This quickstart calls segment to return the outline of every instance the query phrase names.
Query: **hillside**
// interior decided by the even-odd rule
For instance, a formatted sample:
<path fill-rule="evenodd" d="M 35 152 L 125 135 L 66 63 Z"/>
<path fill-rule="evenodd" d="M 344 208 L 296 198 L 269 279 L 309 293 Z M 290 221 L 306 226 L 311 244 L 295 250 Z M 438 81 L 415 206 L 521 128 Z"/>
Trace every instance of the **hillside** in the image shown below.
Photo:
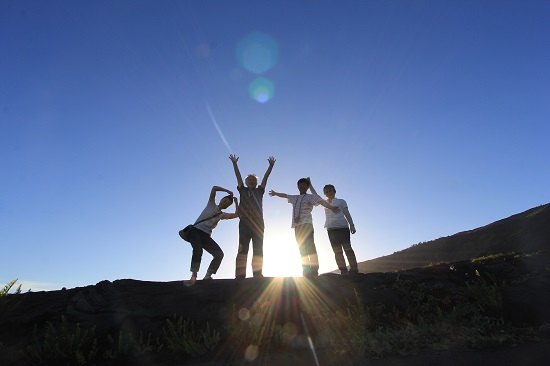
<path fill-rule="evenodd" d="M 435 263 L 446 262 L 454 262 L 501 253 L 516 253 L 531 252 L 543 249 L 550 249 L 550 204 L 545 204 L 497 221 L 482 227 L 414 245 L 409 248 L 390 255 L 359 263 L 359 270 L 364 273 L 381 272 L 386 272 L 420 267 Z"/>

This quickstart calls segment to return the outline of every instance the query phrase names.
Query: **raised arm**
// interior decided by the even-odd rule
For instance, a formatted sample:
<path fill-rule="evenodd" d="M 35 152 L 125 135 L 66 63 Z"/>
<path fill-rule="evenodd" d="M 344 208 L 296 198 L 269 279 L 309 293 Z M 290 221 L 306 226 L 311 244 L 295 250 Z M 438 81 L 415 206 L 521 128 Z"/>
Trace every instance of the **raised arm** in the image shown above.
<path fill-rule="evenodd" d="M 268 158 L 269 166 L 264 176 L 260 185 L 264 190 L 266 190 L 265 189 L 269 175 L 270 175 L 276 160 L 273 156 L 271 156 Z"/>
<path fill-rule="evenodd" d="M 225 192 L 231 195 L 233 195 L 233 192 L 229 190 L 222 187 L 217 186 L 213 186 L 210 194 L 209 201 L 210 202 L 215 202 L 215 200 L 216 192 L 221 191 Z"/>
<path fill-rule="evenodd" d="M 310 184 L 309 188 L 312 194 L 322 199 L 321 195 L 320 197 L 319 195 L 314 188 L 311 182 L 311 180 L 309 176 L 308 178 L 307 178 Z"/>
<path fill-rule="evenodd" d="M 242 177 L 237 164 L 239 158 L 234 155 L 235 154 L 230 154 L 230 156 L 229 157 L 233 164 L 234 171 L 237 179 L 238 184 L 238 188 L 244 187 L 243 186 L 243 182 Z"/>
<path fill-rule="evenodd" d="M 272 190 L 270 190 L 269 193 L 269 195 L 273 197 L 274 196 L 280 197 L 283 198 L 287 198 L 288 200 L 288 195 L 284 193 L 279 193 Z"/>

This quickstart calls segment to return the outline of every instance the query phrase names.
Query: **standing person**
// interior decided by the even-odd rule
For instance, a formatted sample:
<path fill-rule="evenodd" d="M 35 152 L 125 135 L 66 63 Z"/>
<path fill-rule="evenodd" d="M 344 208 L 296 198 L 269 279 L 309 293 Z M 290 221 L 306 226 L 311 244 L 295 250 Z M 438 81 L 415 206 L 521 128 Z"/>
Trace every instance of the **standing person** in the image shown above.
<path fill-rule="evenodd" d="M 232 154 L 229 157 L 232 162 L 238 185 L 237 186 L 238 191 L 241 198 L 239 230 L 239 242 L 238 253 L 236 259 L 236 278 L 245 278 L 250 241 L 252 241 L 253 254 L 252 261 L 252 268 L 253 276 L 257 278 L 263 277 L 263 250 L 264 228 L 265 230 L 263 215 L 263 197 L 268 178 L 276 161 L 271 155 L 268 159 L 269 166 L 266 171 L 260 185 L 258 186 L 258 177 L 253 174 L 249 174 L 245 179 L 246 186 L 243 185 L 242 177 L 237 164 L 239 158 Z"/>
<path fill-rule="evenodd" d="M 224 256 L 222 249 L 211 237 L 212 232 L 220 220 L 225 220 L 237 218 L 239 214 L 239 207 L 237 199 L 230 190 L 217 186 L 213 186 L 210 195 L 207 205 L 199 216 L 189 232 L 188 239 L 193 249 L 191 264 L 191 269 L 192 275 L 190 280 L 185 282 L 192 285 L 197 281 L 197 275 L 200 267 L 203 250 L 205 250 L 213 256 L 212 260 L 205 275 L 204 280 L 212 280 L 212 275 L 216 273 Z M 230 194 L 222 198 L 216 206 L 215 199 L 216 193 L 221 191 Z M 227 208 L 234 202 L 236 207 L 234 213 L 227 213 L 221 211 Z"/>
<path fill-rule="evenodd" d="M 332 184 L 328 184 L 324 186 L 323 191 L 328 203 L 341 209 L 339 213 L 335 213 L 330 210 L 325 209 L 326 218 L 325 225 L 328 235 L 335 257 L 336 262 L 342 275 L 354 275 L 358 273 L 358 267 L 355 254 L 351 246 L 350 233 L 354 234 L 356 230 L 346 202 L 346 200 L 335 198 L 336 190 Z M 349 272 L 342 252 L 345 252 L 350 267 Z M 311 184 L 310 189 L 313 194 L 319 196 Z"/>
<path fill-rule="evenodd" d="M 318 196 L 306 193 L 310 186 L 310 182 L 308 178 L 300 178 L 297 183 L 300 195 L 290 195 L 283 193 L 279 193 L 272 190 L 269 193 L 270 196 L 275 196 L 288 199 L 288 203 L 291 203 L 293 208 L 293 217 L 291 226 L 295 231 L 295 236 L 301 257 L 303 272 L 304 277 L 317 277 L 319 268 L 318 257 L 314 241 L 314 231 L 311 214 L 313 207 L 320 204 L 336 213 L 340 212 L 338 208 L 332 206 Z"/>

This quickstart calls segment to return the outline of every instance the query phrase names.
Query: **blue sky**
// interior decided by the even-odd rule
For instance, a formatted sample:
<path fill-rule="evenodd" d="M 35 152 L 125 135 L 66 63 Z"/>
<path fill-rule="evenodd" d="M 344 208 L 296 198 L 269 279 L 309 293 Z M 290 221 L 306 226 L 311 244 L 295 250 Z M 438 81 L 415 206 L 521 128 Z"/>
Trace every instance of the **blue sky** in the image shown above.
<path fill-rule="evenodd" d="M 0 284 L 15 279 L 33 291 L 75 287 L 124 278 L 154 281 L 172 281 L 189 278 L 191 247 L 177 236 L 177 231 L 195 220 L 206 204 L 213 184 L 237 191 L 229 155 L 237 154 L 242 174 L 264 175 L 271 154 L 278 159 L 266 188 L 294 194 L 298 178 L 310 176 L 317 189 L 330 182 L 336 186 L 338 197 L 346 199 L 358 230 L 351 240 L 359 261 L 387 255 L 417 243 L 472 229 L 550 201 L 550 148 L 547 140 L 550 133 L 550 1 L 231 1 L 0 1 L 0 241 L 3 259 L 0 269 Z M 291 207 L 285 200 L 265 195 L 264 206 L 266 225 L 264 274 L 268 276 L 301 275 L 299 256 L 291 228 Z M 226 254 L 216 278 L 234 278 L 238 220 L 222 221 L 212 235 Z M 325 232 L 323 208 L 313 210 L 321 273 L 337 268 Z M 205 252 L 199 276 L 203 276 L 211 257 Z"/>

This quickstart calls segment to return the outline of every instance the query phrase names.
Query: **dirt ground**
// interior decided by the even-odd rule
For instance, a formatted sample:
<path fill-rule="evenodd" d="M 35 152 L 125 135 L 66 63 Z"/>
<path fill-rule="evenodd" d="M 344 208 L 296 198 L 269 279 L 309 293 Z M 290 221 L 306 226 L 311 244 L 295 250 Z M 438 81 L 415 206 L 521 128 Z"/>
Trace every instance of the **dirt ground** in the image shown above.
<path fill-rule="evenodd" d="M 411 356 L 391 356 L 380 359 L 350 359 L 345 356 L 338 357 L 333 354 L 318 354 L 316 360 L 311 351 L 301 351 L 277 354 L 253 361 L 247 361 L 227 363 L 223 362 L 213 362 L 192 364 L 196 366 L 235 366 L 239 365 L 246 366 L 250 365 L 273 366 L 402 366 L 475 366 L 479 365 L 486 366 L 546 366 L 550 364 L 550 340 L 549 342 L 526 344 L 508 348 L 477 350 L 466 349 L 437 351 Z"/>

